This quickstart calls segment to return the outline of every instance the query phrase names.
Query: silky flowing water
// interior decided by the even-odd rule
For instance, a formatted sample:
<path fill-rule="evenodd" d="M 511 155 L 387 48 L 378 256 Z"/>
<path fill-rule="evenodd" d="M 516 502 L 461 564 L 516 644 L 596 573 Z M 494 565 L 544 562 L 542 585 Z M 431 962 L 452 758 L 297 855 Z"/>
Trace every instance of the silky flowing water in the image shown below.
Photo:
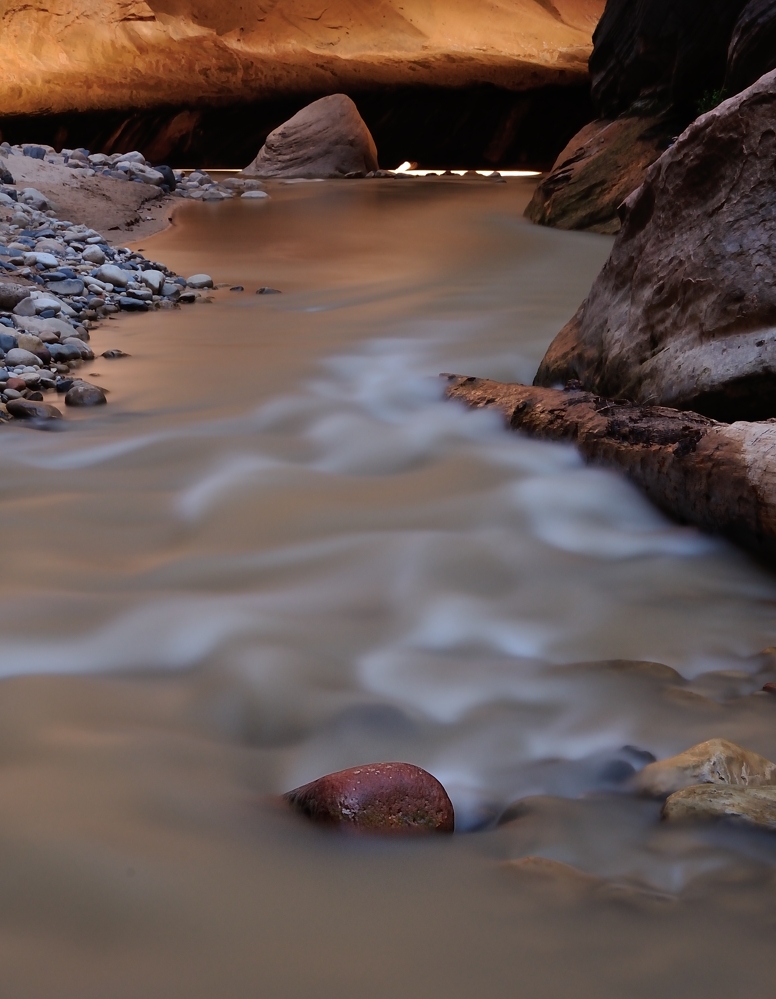
<path fill-rule="evenodd" d="M 667 521 L 619 476 L 584 466 L 573 449 L 508 434 L 494 415 L 443 402 L 440 371 L 530 380 L 548 342 L 579 305 L 610 249 L 608 238 L 532 227 L 520 217 L 531 188 L 522 182 L 404 181 L 273 185 L 270 202 L 183 206 L 172 229 L 142 245 L 147 255 L 187 274 L 206 271 L 225 287 L 197 306 L 110 321 L 92 337 L 96 351 L 121 347 L 131 358 L 94 363 L 87 377 L 110 390 L 110 407 L 73 416 L 58 434 L 6 426 L 0 435 L 2 617 L 0 725 L 0 956 L 4 993 L 16 999 L 177 999 L 524 996 L 533 999 L 720 999 L 773 996 L 774 839 L 723 827 L 671 829 L 659 824 L 659 806 L 627 794 L 627 776 L 644 763 L 721 735 L 776 759 L 776 699 L 757 691 L 773 674 L 760 650 L 776 643 L 776 579 L 729 545 Z M 277 803 L 277 793 L 346 765 L 400 759 L 426 767 L 443 781 L 455 802 L 460 836 L 411 842 L 342 838 L 308 826 Z M 520 876 L 506 862 L 530 855 L 560 860 L 637 892 L 578 897 Z M 519 798 L 511 823 L 495 822 Z"/>

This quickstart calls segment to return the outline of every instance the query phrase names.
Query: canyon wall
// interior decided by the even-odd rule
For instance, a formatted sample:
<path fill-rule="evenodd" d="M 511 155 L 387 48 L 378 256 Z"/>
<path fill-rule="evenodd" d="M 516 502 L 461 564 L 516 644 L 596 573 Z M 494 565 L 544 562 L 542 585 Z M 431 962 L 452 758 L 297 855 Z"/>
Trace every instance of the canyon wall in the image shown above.
<path fill-rule="evenodd" d="M 573 117 L 589 117 L 586 92 L 593 30 L 603 10 L 604 0 L 203 0 L 50 0 L 45 4 L 19 0 L 0 0 L 0 127 L 11 142 L 18 138 L 14 125 L 27 132 L 36 121 L 38 140 L 62 144 L 93 136 L 103 144 L 161 141 L 154 158 L 177 149 L 183 156 L 197 130 L 207 132 L 219 126 L 218 110 L 252 109 L 253 119 L 242 124 L 260 137 L 307 101 L 339 90 L 372 102 L 374 119 L 390 118 L 394 106 L 429 108 L 419 116 L 433 119 L 433 107 L 457 94 L 457 108 L 474 120 L 481 117 L 482 100 L 473 108 L 471 94 L 486 92 L 501 96 L 503 111 L 484 144 L 509 147 L 501 132 L 533 113 L 538 118 L 563 112 L 553 92 L 578 90 Z M 540 107 L 503 100 L 503 94 L 547 94 Z M 379 141 L 380 121 L 369 121 Z M 396 94 L 396 103 L 379 99 L 390 92 Z"/>
<path fill-rule="evenodd" d="M 586 80 L 592 32 L 604 5 L 598 0 L 397 0 L 48 0 L 45 5 L 21 0 L 7 0 L 0 4 L 0 106 L 4 114 L 100 110 L 131 107 L 148 109 L 171 103 L 244 101 L 286 93 L 401 85 L 464 86 L 483 82 L 518 90 Z"/>

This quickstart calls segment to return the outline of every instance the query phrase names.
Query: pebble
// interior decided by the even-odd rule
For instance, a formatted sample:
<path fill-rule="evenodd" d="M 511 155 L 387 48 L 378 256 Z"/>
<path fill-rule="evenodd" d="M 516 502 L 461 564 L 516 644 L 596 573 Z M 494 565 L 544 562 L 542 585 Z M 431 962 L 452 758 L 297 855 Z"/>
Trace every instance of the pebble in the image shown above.
<path fill-rule="evenodd" d="M 208 274 L 198 274 L 188 278 L 187 283 L 188 287 L 194 289 L 206 289 L 213 288 L 214 284 L 213 280 Z"/>
<path fill-rule="evenodd" d="M 241 199 L 246 200 L 256 200 L 265 199 L 270 196 L 265 192 L 260 190 L 251 190 L 245 192 L 241 195 Z"/>
<path fill-rule="evenodd" d="M 5 361 L 7 365 L 13 366 L 20 365 L 36 365 L 40 364 L 40 358 L 35 354 L 25 349 L 18 348 L 14 348 L 6 353 Z"/>
<path fill-rule="evenodd" d="M 62 413 L 55 406 L 39 401 L 11 398 L 6 404 L 7 412 L 16 419 L 21 419 L 42 421 L 62 419 Z"/>
<path fill-rule="evenodd" d="M 90 407 L 107 404 L 107 399 L 103 390 L 98 387 L 87 382 L 76 382 L 67 392 L 65 396 L 65 404 L 72 407 Z"/>
<path fill-rule="evenodd" d="M 86 247 L 82 254 L 82 259 L 87 262 L 92 263 L 99 267 L 106 263 L 107 258 L 106 255 L 98 245 L 91 245 Z"/>
<path fill-rule="evenodd" d="M 106 351 L 101 354 L 102 357 L 108 359 L 117 359 L 121 358 L 130 357 L 131 355 L 119 349 L 112 349 Z"/>
<path fill-rule="evenodd" d="M 113 264 L 104 264 L 98 268 L 94 277 L 104 283 L 113 285 L 115 287 L 125 288 L 129 282 L 129 275 L 127 271 Z"/>
<path fill-rule="evenodd" d="M 263 295 L 282 294 L 279 290 L 273 288 L 267 287 L 262 287 L 257 290 L 256 295 Z"/>
<path fill-rule="evenodd" d="M 314 822 L 356 832 L 401 835 L 440 833 L 451 833 L 454 829 L 454 813 L 453 806 L 443 786 L 428 772 L 412 764 L 390 762 L 357 767 L 330 774 L 287 793 L 284 798 L 291 806 Z"/>
<path fill-rule="evenodd" d="M 127 296 L 121 296 L 118 301 L 119 308 L 124 311 L 142 311 L 144 312 L 148 310 L 148 304 L 141 299 Z"/>

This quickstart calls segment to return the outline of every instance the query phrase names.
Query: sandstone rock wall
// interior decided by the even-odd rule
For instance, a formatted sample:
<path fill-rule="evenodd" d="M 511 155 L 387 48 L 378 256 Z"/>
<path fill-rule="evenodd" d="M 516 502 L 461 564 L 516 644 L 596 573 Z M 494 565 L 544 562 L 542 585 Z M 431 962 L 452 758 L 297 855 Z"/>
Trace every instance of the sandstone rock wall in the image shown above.
<path fill-rule="evenodd" d="M 44 7 L 24 0 L 3 0 L 0 6 L 0 106 L 4 115 L 22 115 L 247 102 L 281 94 L 344 92 L 382 86 L 420 86 L 463 87 L 482 83 L 518 90 L 585 81 L 593 29 L 603 9 L 603 0 L 327 0 L 72 0 L 49 0 Z"/>

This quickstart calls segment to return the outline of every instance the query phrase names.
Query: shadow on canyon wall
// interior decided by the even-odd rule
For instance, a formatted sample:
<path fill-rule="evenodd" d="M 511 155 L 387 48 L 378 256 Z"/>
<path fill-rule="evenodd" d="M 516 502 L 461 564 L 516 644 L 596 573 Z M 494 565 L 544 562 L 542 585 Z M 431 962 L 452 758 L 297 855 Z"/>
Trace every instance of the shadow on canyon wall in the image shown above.
<path fill-rule="evenodd" d="M 520 93 L 489 85 L 464 88 L 390 88 L 351 94 L 377 142 L 382 167 L 391 168 L 408 159 L 429 167 L 460 168 L 548 168 L 572 136 L 594 116 L 588 85 L 554 86 Z M 223 106 L 163 108 L 148 112 L 116 111 L 0 116 L 1 139 L 12 143 L 31 142 L 109 153 L 138 149 L 150 160 L 182 167 L 241 168 L 253 160 L 269 132 L 324 93 L 311 93 L 269 101 Z"/>

